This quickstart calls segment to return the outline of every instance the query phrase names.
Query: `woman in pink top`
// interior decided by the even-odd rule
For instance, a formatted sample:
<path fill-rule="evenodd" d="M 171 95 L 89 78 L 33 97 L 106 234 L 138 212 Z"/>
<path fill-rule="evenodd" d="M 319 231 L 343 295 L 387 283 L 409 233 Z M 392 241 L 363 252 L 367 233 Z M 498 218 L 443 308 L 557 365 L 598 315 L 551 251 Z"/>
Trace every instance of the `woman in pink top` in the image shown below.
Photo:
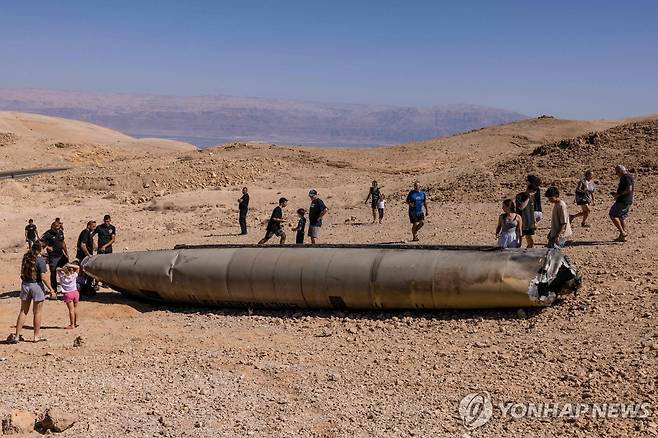
<path fill-rule="evenodd" d="M 70 325 L 64 328 L 69 330 L 78 327 L 77 320 L 77 306 L 80 297 L 77 285 L 77 279 L 79 270 L 79 266 L 72 264 L 68 264 L 61 268 L 57 268 L 58 275 L 63 294 L 63 300 L 67 307 L 70 320 Z"/>

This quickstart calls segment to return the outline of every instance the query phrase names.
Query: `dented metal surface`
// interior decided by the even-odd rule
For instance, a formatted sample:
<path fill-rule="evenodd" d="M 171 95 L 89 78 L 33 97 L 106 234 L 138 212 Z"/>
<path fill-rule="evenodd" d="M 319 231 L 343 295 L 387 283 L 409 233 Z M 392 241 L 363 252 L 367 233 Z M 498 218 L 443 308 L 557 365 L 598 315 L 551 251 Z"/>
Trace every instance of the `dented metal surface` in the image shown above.
<path fill-rule="evenodd" d="M 171 250 L 119 253 L 94 256 L 85 260 L 82 266 L 89 275 L 132 297 L 191 305 L 369 309 L 468 309 L 548 306 L 553 303 L 558 293 L 565 291 L 575 291 L 581 279 L 562 253 L 556 249 L 502 250 L 486 247 L 462 247 L 387 245 L 250 246 L 219 245 L 199 247 L 184 246 Z"/>

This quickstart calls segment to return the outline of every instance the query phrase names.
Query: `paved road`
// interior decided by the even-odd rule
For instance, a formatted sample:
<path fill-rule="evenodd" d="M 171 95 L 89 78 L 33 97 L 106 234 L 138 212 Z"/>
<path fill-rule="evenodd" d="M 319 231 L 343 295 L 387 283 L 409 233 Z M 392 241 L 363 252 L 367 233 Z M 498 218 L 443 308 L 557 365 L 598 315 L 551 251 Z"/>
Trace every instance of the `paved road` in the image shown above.
<path fill-rule="evenodd" d="M 46 173 L 51 173 L 63 171 L 70 169 L 71 168 L 39 168 L 37 169 L 33 169 L 15 170 L 0 172 L 0 179 L 7 179 L 22 178 L 36 175 Z"/>

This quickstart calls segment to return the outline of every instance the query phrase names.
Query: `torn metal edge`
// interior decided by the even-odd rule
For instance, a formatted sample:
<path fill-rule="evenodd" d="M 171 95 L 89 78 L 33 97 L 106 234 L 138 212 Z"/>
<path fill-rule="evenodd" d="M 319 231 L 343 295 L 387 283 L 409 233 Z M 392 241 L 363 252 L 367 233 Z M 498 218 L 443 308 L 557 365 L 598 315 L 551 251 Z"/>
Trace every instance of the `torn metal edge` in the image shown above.
<path fill-rule="evenodd" d="M 565 255 L 558 249 L 551 249 L 547 253 L 543 264 L 535 278 L 530 281 L 528 289 L 528 295 L 530 300 L 542 306 L 548 306 L 554 303 L 558 296 L 567 293 L 576 293 L 582 282 L 582 278 Z"/>

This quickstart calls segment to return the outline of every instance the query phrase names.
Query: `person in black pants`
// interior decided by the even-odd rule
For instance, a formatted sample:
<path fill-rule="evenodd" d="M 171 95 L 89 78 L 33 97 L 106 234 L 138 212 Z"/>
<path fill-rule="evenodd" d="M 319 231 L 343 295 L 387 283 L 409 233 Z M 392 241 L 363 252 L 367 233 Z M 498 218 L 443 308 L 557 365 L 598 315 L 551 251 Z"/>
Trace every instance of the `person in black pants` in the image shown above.
<path fill-rule="evenodd" d="M 76 249 L 77 249 L 76 256 L 79 262 L 82 262 L 85 258 L 93 255 L 94 246 L 93 237 L 94 232 L 96 228 L 96 221 L 88 221 L 86 228 L 82 230 L 78 238 Z"/>
<path fill-rule="evenodd" d="M 248 210 L 249 200 L 249 196 L 247 187 L 242 188 L 242 197 L 238 199 L 239 217 L 239 222 L 241 230 L 240 235 L 247 235 L 247 227 L 246 218 Z"/>
<path fill-rule="evenodd" d="M 98 235 L 98 240 L 97 245 L 98 247 L 97 254 L 111 254 L 113 251 L 113 245 L 116 240 L 116 228 L 111 223 L 111 218 L 109 214 L 104 216 L 103 223 L 96 227 L 92 232 L 92 236 Z"/>
<path fill-rule="evenodd" d="M 53 291 L 57 291 L 57 278 L 56 269 L 65 265 L 69 260 L 68 252 L 65 241 L 63 228 L 61 222 L 57 220 L 51 224 L 51 228 L 42 235 L 41 239 L 46 245 L 48 252 L 48 259 L 51 278 L 50 278 Z"/>
<path fill-rule="evenodd" d="M 297 212 L 299 219 L 296 227 L 293 228 L 293 231 L 296 231 L 296 244 L 304 244 L 305 230 L 306 224 L 305 209 L 301 208 L 297 210 Z"/>

